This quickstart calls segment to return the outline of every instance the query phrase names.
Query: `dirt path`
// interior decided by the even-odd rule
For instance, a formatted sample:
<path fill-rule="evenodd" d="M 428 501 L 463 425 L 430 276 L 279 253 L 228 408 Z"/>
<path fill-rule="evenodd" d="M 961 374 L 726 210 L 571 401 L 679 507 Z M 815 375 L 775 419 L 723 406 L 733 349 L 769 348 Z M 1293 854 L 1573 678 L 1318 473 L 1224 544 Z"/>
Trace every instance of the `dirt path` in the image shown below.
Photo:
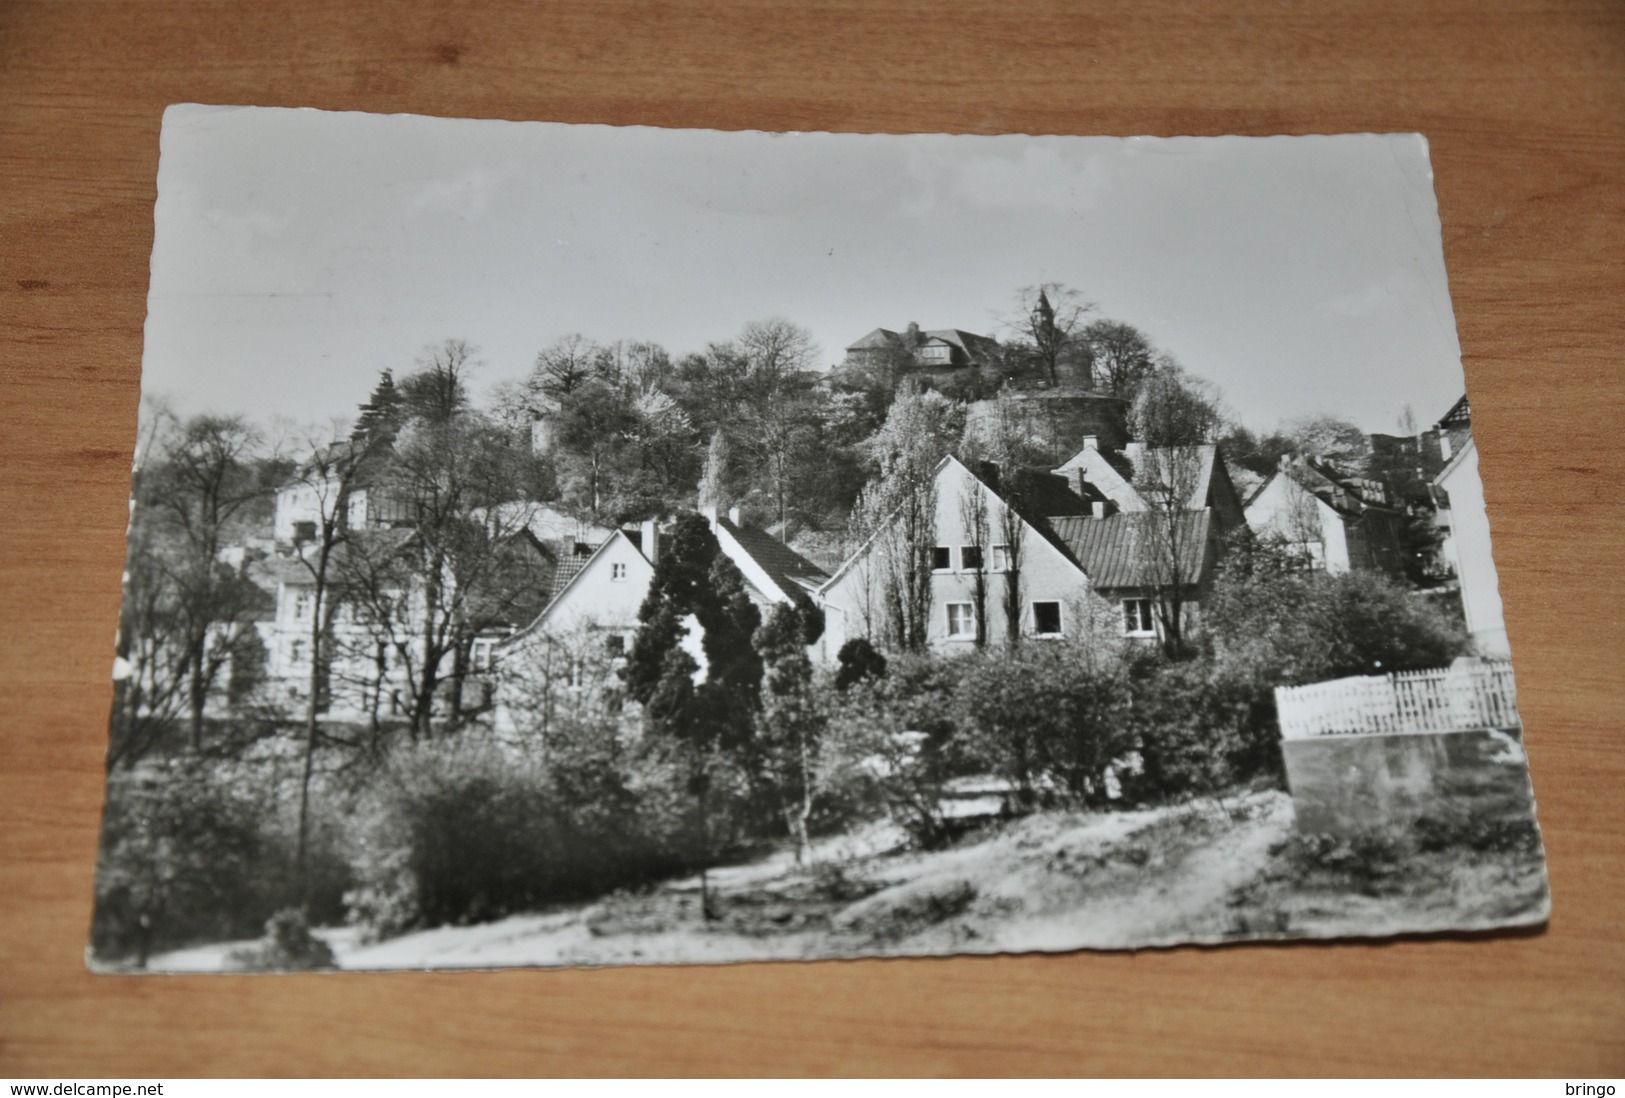
<path fill-rule="evenodd" d="M 1290 823 L 1290 804 L 1283 794 L 1256 794 L 1233 804 L 1236 817 L 1212 804 L 1119 813 L 1047 813 L 1000 826 L 951 850 L 925 853 L 887 853 L 901 837 L 889 827 L 868 828 L 819 850 L 820 870 L 799 870 L 787 853 L 711 873 L 725 915 L 720 923 L 706 924 L 699 913 L 698 878 L 674 881 L 646 895 L 610 897 L 589 906 L 465 928 L 443 928 L 364 948 L 339 943 L 340 964 L 348 968 L 440 967 L 733 961 L 841 956 L 1116 948 L 1224 938 L 1229 927 L 1226 897 L 1257 874 Z"/>

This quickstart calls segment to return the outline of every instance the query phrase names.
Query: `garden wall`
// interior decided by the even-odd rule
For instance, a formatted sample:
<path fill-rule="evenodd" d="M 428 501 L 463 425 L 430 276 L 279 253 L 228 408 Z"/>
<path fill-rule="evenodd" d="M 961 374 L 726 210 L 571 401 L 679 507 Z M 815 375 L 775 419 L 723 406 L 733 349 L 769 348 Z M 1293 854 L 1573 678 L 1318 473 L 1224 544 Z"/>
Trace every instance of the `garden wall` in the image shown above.
<path fill-rule="evenodd" d="M 1524 753 L 1516 733 L 1481 729 L 1456 732 L 1335 735 L 1283 740 L 1282 751 L 1300 832 L 1348 835 L 1377 826 L 1408 825 L 1425 816 L 1527 817 L 1534 809 Z"/>

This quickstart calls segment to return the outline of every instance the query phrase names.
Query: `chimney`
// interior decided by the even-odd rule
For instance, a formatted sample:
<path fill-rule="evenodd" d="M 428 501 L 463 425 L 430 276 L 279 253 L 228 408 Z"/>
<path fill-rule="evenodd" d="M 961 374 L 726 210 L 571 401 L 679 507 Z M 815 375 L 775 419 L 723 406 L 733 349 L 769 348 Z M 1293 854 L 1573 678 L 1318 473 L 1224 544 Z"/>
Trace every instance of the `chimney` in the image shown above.
<path fill-rule="evenodd" d="M 1099 447 L 1099 443 L 1098 436 L 1092 435 L 1084 436 L 1083 443 L 1083 449 L 1087 451 L 1098 451 Z"/>
<path fill-rule="evenodd" d="M 641 523 L 641 541 L 643 554 L 648 560 L 652 564 L 657 562 L 659 546 L 659 528 L 656 520 L 650 519 Z"/>
<path fill-rule="evenodd" d="M 734 526 L 740 526 L 740 508 L 736 505 L 729 508 L 727 514 L 728 519 Z"/>
<path fill-rule="evenodd" d="M 1106 502 L 1097 500 L 1092 503 L 1092 511 L 1094 519 L 1104 519 L 1106 516 Z"/>
<path fill-rule="evenodd" d="M 716 526 L 718 519 L 718 511 L 717 506 L 713 503 L 702 504 L 699 510 L 702 516 L 706 518 L 712 527 Z"/>
<path fill-rule="evenodd" d="M 1282 454 L 1279 460 L 1279 467 L 1281 471 L 1286 471 L 1292 466 L 1292 455 L 1288 454 Z"/>

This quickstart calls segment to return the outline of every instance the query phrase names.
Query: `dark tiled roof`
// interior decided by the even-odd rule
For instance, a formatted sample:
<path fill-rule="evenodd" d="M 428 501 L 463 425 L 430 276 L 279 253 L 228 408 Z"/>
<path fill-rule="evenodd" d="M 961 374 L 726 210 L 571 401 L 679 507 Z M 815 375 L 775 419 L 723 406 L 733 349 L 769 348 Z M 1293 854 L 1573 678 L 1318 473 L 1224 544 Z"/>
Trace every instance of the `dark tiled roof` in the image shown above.
<path fill-rule="evenodd" d="M 815 589 L 829 579 L 829 574 L 759 527 L 737 525 L 727 518 L 720 517 L 717 524 L 730 534 L 744 551 L 786 591 Z"/>
<path fill-rule="evenodd" d="M 1093 502 L 1107 498 L 1091 487 L 1088 499 L 1078 494 L 1066 477 L 1041 469 L 1020 469 L 1014 471 L 1007 481 L 1000 486 L 999 494 L 1029 520 L 1059 516 L 1091 515 Z"/>
<path fill-rule="evenodd" d="M 925 337 L 939 339 L 958 347 L 972 360 L 983 360 L 993 355 L 998 347 L 997 341 L 990 337 L 958 329 L 929 330 L 922 333 Z"/>
<path fill-rule="evenodd" d="M 1079 517 L 1052 518 L 1051 527 L 1086 571 L 1094 588 L 1100 589 L 1143 587 L 1154 581 L 1147 573 L 1146 562 L 1155 559 L 1157 540 L 1167 536 L 1169 516 L 1166 512 L 1145 512 L 1133 514 L 1115 514 L 1102 519 Z M 1174 530 L 1181 552 L 1180 580 L 1193 585 L 1201 581 L 1209 559 L 1210 510 L 1181 512 L 1176 516 L 1179 526 Z"/>
<path fill-rule="evenodd" d="M 573 577 L 580 572 L 589 558 L 581 556 L 570 555 L 560 558 L 555 566 L 551 586 L 552 595 L 556 596 Z"/>
<path fill-rule="evenodd" d="M 900 338 L 898 333 L 884 328 L 877 328 L 862 337 L 846 348 L 851 350 L 884 349 L 897 343 Z"/>
<path fill-rule="evenodd" d="M 1441 428 L 1460 427 L 1470 427 L 1470 407 L 1467 396 L 1463 395 L 1438 422 L 1437 426 Z"/>

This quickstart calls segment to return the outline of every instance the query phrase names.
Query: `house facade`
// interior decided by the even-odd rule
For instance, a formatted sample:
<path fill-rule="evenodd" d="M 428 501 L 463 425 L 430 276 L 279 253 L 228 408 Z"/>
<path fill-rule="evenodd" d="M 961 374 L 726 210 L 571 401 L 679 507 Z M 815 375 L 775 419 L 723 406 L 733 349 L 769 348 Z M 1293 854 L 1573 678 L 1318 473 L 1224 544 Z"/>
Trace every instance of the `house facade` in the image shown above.
<path fill-rule="evenodd" d="M 1313 459 L 1284 457 L 1280 469 L 1259 488 L 1246 506 L 1246 522 L 1256 535 L 1290 546 L 1314 568 L 1333 574 L 1345 574 L 1353 570 L 1378 571 L 1394 575 L 1403 574 L 1405 560 L 1399 532 L 1405 516 L 1399 509 L 1389 506 L 1384 487 L 1373 481 L 1348 476 L 1327 464 Z"/>
<path fill-rule="evenodd" d="M 1452 527 L 1446 547 L 1457 572 L 1464 615 L 1478 655 L 1488 658 L 1511 658 L 1498 582 L 1498 576 L 1491 552 L 1490 531 L 1476 445 L 1470 434 L 1435 480 L 1435 487 L 1447 497 Z"/>
<path fill-rule="evenodd" d="M 662 530 L 657 522 L 647 520 L 637 529 L 618 529 L 583 561 L 532 621 L 494 649 L 499 707 L 505 696 L 535 693 L 538 678 L 553 676 L 562 659 L 576 666 L 614 664 L 629 650 L 640 623 L 638 614 L 650 588 L 662 549 Z M 747 596 L 763 610 L 775 605 L 813 603 L 813 594 L 829 576 L 759 527 L 742 523 L 737 509 L 724 515 L 710 508 L 704 512 L 721 551 L 743 574 Z M 705 658 L 697 623 L 690 621 L 682 645 L 704 672 Z M 498 719 L 512 726 L 513 714 L 505 711 Z"/>
<path fill-rule="evenodd" d="M 951 455 L 938 464 L 933 479 L 932 551 L 925 636 L 929 648 L 947 652 L 971 650 L 981 637 L 989 644 L 1002 644 L 1009 634 L 1008 589 L 1013 575 L 1020 595 L 1019 628 L 1023 636 L 1077 636 L 1086 624 L 1097 622 L 1103 609 L 1092 600 L 1087 574 L 1054 537 L 1019 513 L 998 491 L 995 478 L 986 471 L 975 472 Z M 844 642 L 860 636 L 886 647 L 896 627 L 892 611 L 898 574 L 910 549 L 882 530 L 861 547 L 818 592 L 825 611 L 825 631 L 819 647 L 819 660 L 833 664 Z"/>
<path fill-rule="evenodd" d="M 1145 498 L 1132 481 L 1134 462 L 1153 470 L 1174 460 L 1169 453 L 1143 448 L 1111 456 L 1090 437 L 1083 450 L 1054 470 L 1019 470 L 1007 475 L 985 463 L 973 468 L 951 456 L 939 463 L 933 480 L 927 647 L 944 652 L 1007 643 L 1013 628 L 1022 638 L 1158 641 L 1173 627 L 1183 633 L 1195 626 L 1227 532 L 1242 524 L 1243 513 L 1216 446 L 1193 448 L 1179 497 L 1170 508 Z M 881 646 L 898 642 L 897 593 L 907 551 L 895 526 L 880 531 L 855 553 L 820 591 L 827 625 L 820 658 L 832 663 L 846 640 L 862 636 Z M 1018 619 L 1012 624 L 1008 610 L 1012 580 L 1019 597 Z"/>

